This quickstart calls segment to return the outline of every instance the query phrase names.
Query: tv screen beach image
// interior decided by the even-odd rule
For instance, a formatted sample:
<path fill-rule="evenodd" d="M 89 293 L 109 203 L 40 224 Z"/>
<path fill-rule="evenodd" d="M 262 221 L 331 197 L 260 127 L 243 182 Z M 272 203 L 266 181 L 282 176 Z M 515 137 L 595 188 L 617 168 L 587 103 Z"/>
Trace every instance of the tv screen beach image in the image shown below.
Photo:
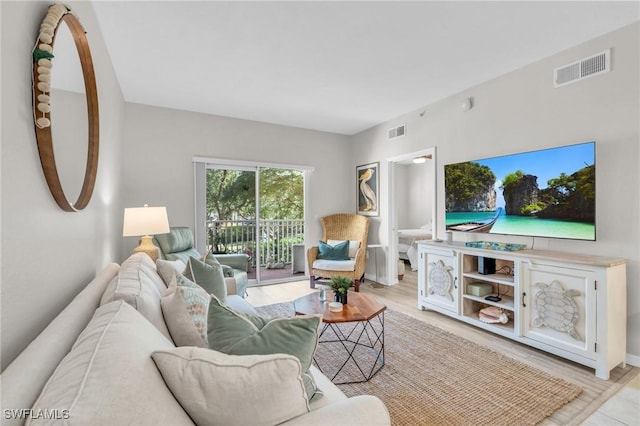
<path fill-rule="evenodd" d="M 447 229 L 455 231 L 587 240 L 595 240 L 596 185 L 595 164 L 595 141 L 580 144 L 445 165 L 445 208 Z"/>

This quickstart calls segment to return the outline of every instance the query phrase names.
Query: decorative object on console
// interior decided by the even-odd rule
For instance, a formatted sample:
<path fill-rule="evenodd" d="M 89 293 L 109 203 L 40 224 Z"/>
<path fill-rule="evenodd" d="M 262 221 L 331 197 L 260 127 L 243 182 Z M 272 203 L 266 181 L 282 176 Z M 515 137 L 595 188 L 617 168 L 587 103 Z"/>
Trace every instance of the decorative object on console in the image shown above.
<path fill-rule="evenodd" d="M 143 252 L 150 256 L 155 262 L 160 256 L 159 249 L 152 243 L 152 235 L 168 233 L 170 231 L 166 209 L 165 207 L 149 207 L 146 203 L 144 207 L 129 208 L 125 208 L 124 212 L 123 233 L 123 237 L 134 236 L 141 236 L 140 245 L 133 250 L 133 253 Z"/>
<path fill-rule="evenodd" d="M 506 243 L 497 242 L 479 241 L 471 242 L 465 242 L 465 246 L 468 247 L 480 248 L 485 249 L 501 251 L 517 251 L 522 250 L 527 248 L 526 244 Z"/>
<path fill-rule="evenodd" d="M 99 119 L 97 89 L 91 53 L 84 29 L 70 8 L 62 4 L 55 4 L 50 7 L 40 27 L 38 37 L 32 52 L 33 68 L 33 85 L 32 96 L 35 131 L 40 160 L 47 184 L 55 201 L 62 210 L 72 212 L 84 209 L 90 201 L 96 181 L 99 152 Z M 77 200 L 73 204 L 68 200 L 61 183 L 55 159 L 51 126 L 50 105 L 52 60 L 54 56 L 53 48 L 58 31 L 62 23 L 66 24 L 74 40 L 83 74 L 87 108 L 88 130 L 88 145 L 86 167 L 82 186 Z"/>
<path fill-rule="evenodd" d="M 357 213 L 367 216 L 379 216 L 379 162 L 357 166 L 356 171 L 357 195 Z"/>
<path fill-rule="evenodd" d="M 533 320 L 533 327 L 540 327 L 547 326 L 557 331 L 569 334 L 571 337 L 579 341 L 585 340 L 576 329 L 576 325 L 580 319 L 580 312 L 577 304 L 573 299 L 574 296 L 580 296 L 581 292 L 575 289 L 571 289 L 565 290 L 560 281 L 554 280 L 549 284 L 538 282 L 534 286 L 542 288 L 535 295 L 535 301 L 538 317 Z"/>
<path fill-rule="evenodd" d="M 480 310 L 478 314 L 479 320 L 485 323 L 493 324 L 496 323 L 506 324 L 509 320 L 508 316 L 499 308 L 493 306 L 489 306 Z"/>
<path fill-rule="evenodd" d="M 453 268 L 445 264 L 441 259 L 436 262 L 430 262 L 431 269 L 429 277 L 430 286 L 428 290 L 429 294 L 436 294 L 440 296 L 448 298 L 452 301 L 454 300 L 451 292 L 454 286 L 454 278 L 451 272 Z"/>

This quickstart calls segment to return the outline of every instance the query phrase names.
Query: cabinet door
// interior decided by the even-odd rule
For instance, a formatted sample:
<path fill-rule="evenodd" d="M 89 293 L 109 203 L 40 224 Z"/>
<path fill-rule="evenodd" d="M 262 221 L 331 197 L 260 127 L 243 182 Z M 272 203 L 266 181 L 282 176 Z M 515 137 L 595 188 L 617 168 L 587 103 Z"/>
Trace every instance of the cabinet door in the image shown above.
<path fill-rule="evenodd" d="M 529 265 L 524 267 L 525 277 L 524 292 L 522 296 L 523 323 L 523 333 L 525 337 L 571 352 L 590 358 L 595 359 L 596 325 L 596 304 L 595 275 L 592 271 L 557 267 L 545 265 Z"/>
<path fill-rule="evenodd" d="M 419 296 L 422 302 L 429 308 L 429 305 L 442 308 L 457 314 L 459 310 L 458 307 L 459 294 L 458 283 L 458 258 L 455 252 L 451 250 L 436 250 L 424 249 L 419 252 L 420 256 L 419 263 Z"/>

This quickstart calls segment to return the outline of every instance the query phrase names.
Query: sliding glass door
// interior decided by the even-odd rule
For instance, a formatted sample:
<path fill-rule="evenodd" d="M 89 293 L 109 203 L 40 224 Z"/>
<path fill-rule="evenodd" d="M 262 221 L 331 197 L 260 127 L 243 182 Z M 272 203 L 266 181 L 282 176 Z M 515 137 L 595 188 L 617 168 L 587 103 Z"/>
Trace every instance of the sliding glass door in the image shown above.
<path fill-rule="evenodd" d="M 204 172 L 205 190 L 205 203 L 199 203 L 206 211 L 206 250 L 215 253 L 246 253 L 250 258 L 250 267 L 248 272 L 251 285 L 267 284 L 300 279 L 304 277 L 304 251 L 304 172 L 295 169 L 260 166 L 225 165 L 207 164 Z"/>

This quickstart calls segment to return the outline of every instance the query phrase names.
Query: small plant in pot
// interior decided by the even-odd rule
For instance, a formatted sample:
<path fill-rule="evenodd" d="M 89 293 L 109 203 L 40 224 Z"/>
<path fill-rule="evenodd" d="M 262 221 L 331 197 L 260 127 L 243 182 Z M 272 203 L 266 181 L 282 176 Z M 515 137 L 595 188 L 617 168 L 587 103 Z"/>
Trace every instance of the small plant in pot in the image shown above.
<path fill-rule="evenodd" d="M 341 276 L 335 276 L 330 278 L 329 284 L 334 293 L 334 300 L 343 304 L 347 304 L 347 298 L 348 290 L 353 284 L 353 280 L 347 277 Z"/>

